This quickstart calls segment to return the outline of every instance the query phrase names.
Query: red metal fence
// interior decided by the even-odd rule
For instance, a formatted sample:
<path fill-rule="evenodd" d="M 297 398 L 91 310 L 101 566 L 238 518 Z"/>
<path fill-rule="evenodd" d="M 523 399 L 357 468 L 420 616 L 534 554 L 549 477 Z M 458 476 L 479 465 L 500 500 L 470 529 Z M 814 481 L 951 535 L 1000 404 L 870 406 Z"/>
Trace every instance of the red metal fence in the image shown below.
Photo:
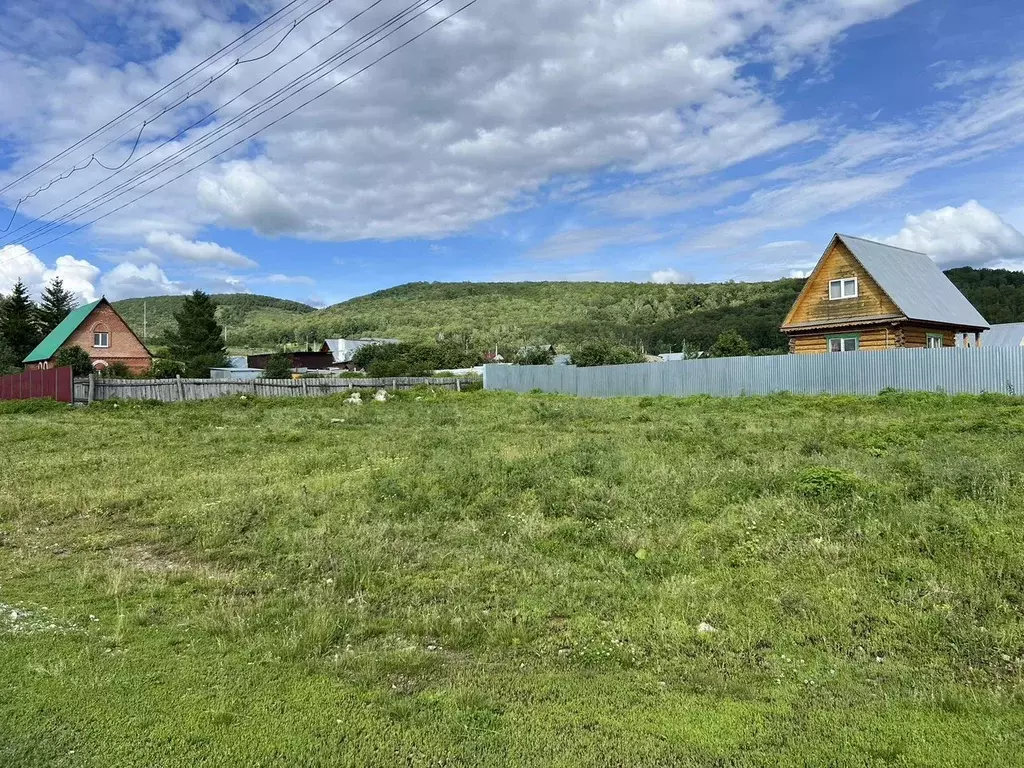
<path fill-rule="evenodd" d="M 23 373 L 0 377 L 0 400 L 13 400 L 37 398 L 52 398 L 58 401 L 70 403 L 73 401 L 73 373 L 70 367 L 42 370 L 30 370 Z"/>

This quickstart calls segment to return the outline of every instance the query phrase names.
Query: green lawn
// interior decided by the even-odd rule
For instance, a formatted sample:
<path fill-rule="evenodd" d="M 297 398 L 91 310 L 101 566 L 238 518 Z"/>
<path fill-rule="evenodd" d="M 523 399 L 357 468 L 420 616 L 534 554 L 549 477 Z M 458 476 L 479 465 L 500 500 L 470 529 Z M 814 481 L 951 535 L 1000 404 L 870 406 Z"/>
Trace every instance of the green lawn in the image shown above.
<path fill-rule="evenodd" d="M 418 392 L 354 408 L 339 400 L 233 400 L 168 406 L 102 403 L 88 409 L 0 403 L 0 766 L 590 766 L 737 766 L 1014 765 L 1024 760 L 1024 399 L 895 395 L 874 398 L 625 399 L 605 401 L 503 394 Z"/>

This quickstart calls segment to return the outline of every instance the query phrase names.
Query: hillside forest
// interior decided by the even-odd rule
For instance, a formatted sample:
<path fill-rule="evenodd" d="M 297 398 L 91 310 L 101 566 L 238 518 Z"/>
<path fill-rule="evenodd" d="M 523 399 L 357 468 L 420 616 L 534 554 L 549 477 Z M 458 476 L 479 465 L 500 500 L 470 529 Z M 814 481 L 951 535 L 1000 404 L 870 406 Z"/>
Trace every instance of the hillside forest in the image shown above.
<path fill-rule="evenodd" d="M 608 342 L 651 353 L 711 348 L 723 333 L 736 331 L 755 353 L 785 352 L 787 342 L 777 329 L 805 282 L 801 279 L 784 279 L 770 282 L 655 285 L 638 283 L 558 282 L 508 283 L 413 283 L 391 288 L 318 310 L 301 303 L 245 294 L 214 295 L 219 322 L 227 328 L 229 347 L 236 352 L 316 347 L 326 338 L 374 336 L 443 344 L 471 355 L 497 351 L 504 356 L 525 346 L 554 346 L 567 352 L 587 342 Z M 945 273 L 992 324 L 1024 320 L 1024 273 L 963 267 Z M 140 335 L 145 303 L 149 339 L 159 339 L 184 297 L 166 296 L 117 302 L 115 306 Z"/>

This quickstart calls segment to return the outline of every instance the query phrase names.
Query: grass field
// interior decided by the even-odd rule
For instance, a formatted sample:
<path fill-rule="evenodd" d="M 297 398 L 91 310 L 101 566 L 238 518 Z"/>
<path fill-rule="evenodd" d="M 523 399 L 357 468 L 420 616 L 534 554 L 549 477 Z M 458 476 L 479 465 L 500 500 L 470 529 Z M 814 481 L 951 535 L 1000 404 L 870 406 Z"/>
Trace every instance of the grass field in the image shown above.
<path fill-rule="evenodd" d="M 1024 400 L 995 397 L 938 397 L 585 400 L 478 392 L 458 395 L 414 391 L 389 402 L 346 407 L 338 400 L 231 400 L 166 406 L 103 403 L 76 411 L 55 405 L 0 405 L 0 766 L 507 766 L 815 766 L 1020 765 L 1024 760 Z"/>

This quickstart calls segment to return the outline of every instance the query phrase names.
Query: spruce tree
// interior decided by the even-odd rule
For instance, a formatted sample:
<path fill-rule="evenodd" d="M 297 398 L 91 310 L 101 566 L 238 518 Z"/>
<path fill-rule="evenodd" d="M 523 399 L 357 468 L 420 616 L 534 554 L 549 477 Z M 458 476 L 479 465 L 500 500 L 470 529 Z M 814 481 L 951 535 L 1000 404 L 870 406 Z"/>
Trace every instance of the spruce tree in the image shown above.
<path fill-rule="evenodd" d="M 173 315 L 178 329 L 166 331 L 164 341 L 172 359 L 182 364 L 186 376 L 194 378 L 209 377 L 210 368 L 227 366 L 227 359 L 222 327 L 215 317 L 216 305 L 208 294 L 198 290 L 185 299 L 180 310 Z"/>
<path fill-rule="evenodd" d="M 29 354 L 42 339 L 37 319 L 37 307 L 31 299 L 25 285 L 19 280 L 14 287 L 11 294 L 4 299 L 0 313 L 0 336 L 9 348 L 19 363 Z"/>
<path fill-rule="evenodd" d="M 43 334 L 48 334 L 78 306 L 73 294 L 65 289 L 62 280 L 58 277 L 54 277 L 43 292 L 38 314 L 40 329 Z"/>

